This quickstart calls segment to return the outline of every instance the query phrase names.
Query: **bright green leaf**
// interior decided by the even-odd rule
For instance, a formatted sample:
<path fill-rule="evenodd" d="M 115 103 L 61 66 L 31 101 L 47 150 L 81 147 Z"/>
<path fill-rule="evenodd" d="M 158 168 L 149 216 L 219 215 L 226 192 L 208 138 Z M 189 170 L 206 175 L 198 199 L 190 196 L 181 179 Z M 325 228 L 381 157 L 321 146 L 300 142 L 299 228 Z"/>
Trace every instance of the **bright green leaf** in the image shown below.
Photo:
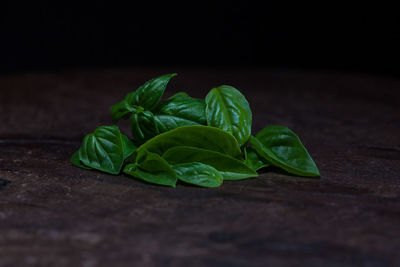
<path fill-rule="evenodd" d="M 198 124 L 203 124 L 203 125 L 207 123 L 206 114 L 206 106 L 204 100 L 196 98 L 188 97 L 180 97 L 176 96 L 178 97 L 171 98 L 163 102 L 154 112 L 157 115 L 168 115 L 177 117 L 192 121 Z"/>
<path fill-rule="evenodd" d="M 175 72 L 174 74 L 169 74 L 154 78 L 148 81 L 136 90 L 127 94 L 124 99 L 111 107 L 111 113 L 113 122 L 118 122 L 122 118 L 128 119 L 130 113 L 139 113 L 145 109 L 147 110 L 151 110 L 155 107 L 162 97 L 169 81 L 172 77 L 176 76 Z"/>
<path fill-rule="evenodd" d="M 206 125 L 205 104 L 204 100 L 190 97 L 184 97 L 176 96 L 178 97 L 171 98 L 163 102 L 155 111 L 155 117 L 156 123 L 160 133 L 168 131 L 182 126 L 197 125 Z"/>
<path fill-rule="evenodd" d="M 179 180 L 192 184 L 199 186 L 206 187 L 217 187 L 221 185 L 223 181 L 223 178 L 219 171 L 212 167 L 208 165 L 202 163 L 196 162 L 191 162 L 189 163 L 178 164 L 170 166 L 174 169 Z"/>
<path fill-rule="evenodd" d="M 272 164 L 281 168 L 290 173 L 301 176 L 307 176 L 312 177 L 319 176 L 320 174 L 316 165 L 296 134 L 286 127 L 280 126 L 269 126 L 260 131 L 256 136 L 250 138 L 250 142 L 257 152 Z"/>
<path fill-rule="evenodd" d="M 138 152 L 143 149 L 162 155 L 165 152 L 172 147 L 179 146 L 185 146 L 201 148 L 219 152 L 223 154 L 226 154 L 235 158 L 242 158 L 242 153 L 236 140 L 232 135 L 217 128 L 205 126 L 183 126 L 161 134 L 149 140 L 138 148 Z"/>
<path fill-rule="evenodd" d="M 92 168 L 85 166 L 79 159 L 79 150 L 77 150 L 71 157 L 71 163 L 77 167 L 85 169 L 91 170 Z"/>
<path fill-rule="evenodd" d="M 126 135 L 121 133 L 123 147 L 124 155 L 124 159 L 126 159 L 130 156 L 135 152 L 137 148 L 136 147 L 133 143 Z"/>
<path fill-rule="evenodd" d="M 83 140 L 81 148 L 79 150 L 79 159 L 82 164 L 88 167 L 112 174 L 118 174 L 120 171 L 126 155 L 133 153 L 134 148 L 131 144 L 127 143 L 127 138 L 122 135 L 117 126 L 102 126 L 97 128 L 94 132 L 85 136 Z"/>
<path fill-rule="evenodd" d="M 189 97 L 189 95 L 185 92 L 178 92 L 176 93 L 167 99 L 171 99 L 177 97 Z"/>
<path fill-rule="evenodd" d="M 264 168 L 270 166 L 270 163 L 265 159 L 257 153 L 257 152 L 254 148 L 250 147 L 245 147 L 245 161 L 246 165 L 256 171 L 262 168 Z"/>
<path fill-rule="evenodd" d="M 135 105 L 140 106 L 147 110 L 152 110 L 157 104 L 161 99 L 163 95 L 167 85 L 171 78 L 178 74 L 174 73 L 173 74 L 169 74 L 154 78 L 148 81 L 144 84 L 138 88 L 138 90 L 131 94 L 128 94 L 125 100 L 130 106 Z"/>
<path fill-rule="evenodd" d="M 159 134 L 159 131 L 153 114 L 149 111 L 142 111 L 144 112 L 136 113 L 132 114 L 131 119 L 131 129 L 132 135 L 136 144 L 142 144 L 148 140 Z"/>
<path fill-rule="evenodd" d="M 252 115 L 249 104 L 243 95 L 238 90 L 233 87 L 225 85 L 223 85 L 211 90 L 206 97 L 206 113 L 208 125 L 219 128 L 233 135 L 237 139 L 239 144 L 241 145 L 245 144 L 251 135 Z"/>
<path fill-rule="evenodd" d="M 138 154 L 136 159 L 136 163 L 127 164 L 124 169 L 123 172 L 134 177 L 141 179 L 147 182 L 157 184 L 170 186 L 175 187 L 177 181 L 177 177 L 175 172 L 168 163 L 157 154 L 149 152 L 146 150 L 141 150 Z"/>
<path fill-rule="evenodd" d="M 244 161 L 239 160 L 229 156 L 215 151 L 197 148 L 193 147 L 181 146 L 177 146 L 169 149 L 164 153 L 162 157 L 167 161 L 172 164 L 189 163 L 194 162 L 198 162 L 212 166 L 220 172 L 225 180 L 239 180 L 258 176 L 258 174 L 244 163 Z"/>

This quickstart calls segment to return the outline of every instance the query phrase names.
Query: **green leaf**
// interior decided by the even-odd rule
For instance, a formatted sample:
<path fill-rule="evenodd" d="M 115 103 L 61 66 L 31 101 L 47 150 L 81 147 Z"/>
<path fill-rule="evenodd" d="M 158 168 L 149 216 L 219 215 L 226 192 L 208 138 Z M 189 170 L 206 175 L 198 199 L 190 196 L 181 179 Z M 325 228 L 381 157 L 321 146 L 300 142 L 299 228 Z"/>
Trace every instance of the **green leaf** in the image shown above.
<path fill-rule="evenodd" d="M 272 164 L 285 170 L 290 173 L 301 176 L 307 176 L 311 177 L 320 176 L 317 166 L 295 133 L 286 127 L 280 126 L 269 126 L 260 131 L 256 136 L 250 138 L 250 142 L 257 152 Z"/>
<path fill-rule="evenodd" d="M 204 149 L 192 147 L 182 146 L 177 146 L 169 149 L 165 152 L 162 156 L 166 161 L 172 164 L 189 163 L 194 162 L 198 162 L 209 165 L 213 167 L 219 171 L 222 175 L 224 180 L 239 180 L 259 176 L 256 172 L 250 168 L 242 161 L 220 153 L 215 151 Z"/>
<path fill-rule="evenodd" d="M 189 95 L 185 92 L 178 92 L 176 93 L 167 99 L 171 99 L 177 97 L 189 97 Z"/>
<path fill-rule="evenodd" d="M 270 163 L 265 159 L 257 153 L 257 152 L 254 148 L 250 147 L 245 147 L 245 151 L 244 149 L 245 155 L 245 161 L 246 165 L 256 171 L 262 168 L 264 168 L 270 166 Z"/>
<path fill-rule="evenodd" d="M 79 150 L 77 150 L 71 157 L 71 163 L 77 167 L 85 169 L 91 170 L 92 168 L 85 166 L 79 159 Z"/>
<path fill-rule="evenodd" d="M 170 186 L 175 187 L 177 181 L 177 177 L 175 172 L 167 162 L 158 155 L 150 152 L 146 150 L 141 150 L 138 154 L 136 159 L 136 163 L 132 163 L 125 166 L 123 172 L 134 177 L 141 179 L 147 182 L 157 184 Z"/>
<path fill-rule="evenodd" d="M 115 123 L 119 121 L 121 119 L 127 119 L 131 113 L 134 113 L 139 112 L 143 110 L 143 108 L 135 105 L 130 105 L 124 100 L 112 106 L 111 109 L 112 121 Z"/>
<path fill-rule="evenodd" d="M 171 98 L 163 102 L 154 112 L 157 115 L 168 115 L 192 121 L 198 124 L 203 124 L 203 125 L 207 123 L 206 114 L 206 106 L 204 100 L 196 98 L 188 97 L 184 97 L 176 96 L 178 97 Z"/>
<path fill-rule="evenodd" d="M 201 124 L 199 124 L 190 120 L 185 119 L 170 115 L 155 115 L 155 117 L 154 117 L 157 127 L 158 128 L 160 133 L 166 132 L 182 126 L 199 125 Z"/>
<path fill-rule="evenodd" d="M 155 78 L 151 79 L 141 86 L 132 94 L 128 94 L 125 100 L 130 106 L 135 105 L 140 106 L 148 110 L 152 110 L 157 104 L 161 99 L 163 95 L 167 85 L 171 78 L 178 74 L 174 73 L 172 74 L 168 74 Z"/>
<path fill-rule="evenodd" d="M 211 90 L 206 97 L 206 113 L 208 125 L 219 128 L 232 134 L 237 139 L 239 144 L 241 145 L 245 144 L 251 135 L 252 115 L 249 104 L 243 95 L 238 90 L 233 87 L 225 85 L 223 85 Z"/>
<path fill-rule="evenodd" d="M 121 133 L 123 147 L 124 155 L 124 160 L 128 158 L 130 156 L 135 152 L 137 148 L 133 143 L 126 135 Z"/>
<path fill-rule="evenodd" d="M 196 162 L 190 162 L 192 163 L 187 163 L 172 165 L 172 167 L 176 173 L 178 179 L 187 183 L 193 184 L 198 186 L 207 187 L 217 187 L 221 185 L 223 181 L 223 178 L 219 171 L 212 167 L 208 165 L 202 163 Z"/>
<path fill-rule="evenodd" d="M 219 152 L 223 154 L 226 154 L 235 158 L 242 158 L 242 153 L 236 140 L 232 135 L 217 128 L 205 126 L 183 126 L 156 136 L 148 141 L 138 148 L 138 152 L 141 150 L 146 149 L 151 152 L 161 155 L 169 149 L 176 146 L 187 146 L 201 148 Z"/>
<path fill-rule="evenodd" d="M 204 125 L 208 122 L 206 121 L 205 108 L 205 104 L 204 100 L 190 97 L 184 97 L 176 96 L 178 97 L 171 98 L 162 103 L 155 111 L 155 117 L 156 123 L 160 132 L 165 132 L 182 126 L 195 125 Z"/>
<path fill-rule="evenodd" d="M 132 114 L 131 119 L 131 129 L 132 135 L 136 144 L 142 144 L 148 140 L 159 134 L 159 132 L 153 113 L 149 111 L 142 111 L 144 112 L 136 113 Z"/>
<path fill-rule="evenodd" d="M 122 118 L 128 119 L 130 113 L 139 113 L 145 109 L 147 110 L 151 110 L 155 107 L 162 97 L 168 83 L 171 78 L 177 75 L 176 73 L 164 75 L 156 78 L 151 79 L 141 86 L 135 91 L 128 93 L 123 100 L 116 104 L 111 107 L 111 113 L 113 122 L 118 122 Z"/>
<path fill-rule="evenodd" d="M 134 147 L 128 141 L 127 137 L 124 137 L 117 126 L 102 126 L 97 128 L 94 132 L 85 136 L 83 140 L 81 148 L 79 150 L 79 159 L 81 163 L 88 167 L 112 174 L 117 174 L 120 172 L 125 156 L 133 153 Z"/>

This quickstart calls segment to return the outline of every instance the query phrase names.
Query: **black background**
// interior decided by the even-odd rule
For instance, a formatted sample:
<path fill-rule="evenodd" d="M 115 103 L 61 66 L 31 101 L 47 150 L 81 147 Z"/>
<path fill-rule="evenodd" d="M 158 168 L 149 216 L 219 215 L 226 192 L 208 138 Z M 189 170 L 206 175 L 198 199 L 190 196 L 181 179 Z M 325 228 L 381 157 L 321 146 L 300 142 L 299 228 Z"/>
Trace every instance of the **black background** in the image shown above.
<path fill-rule="evenodd" d="M 0 46 L 0 73 L 58 70 L 73 68 L 100 68 L 148 66 L 162 66 L 265 67 L 270 68 L 321 69 L 391 75 L 400 75 L 400 20 L 395 8 L 391 7 L 334 5 L 315 6 L 293 5 L 287 2 L 280 6 L 263 1 L 251 1 L 234 4 L 229 1 L 189 1 L 182 3 L 146 1 L 141 3 L 119 4 L 113 1 L 105 2 L 99 1 L 93 4 L 51 3 L 38 3 L 34 1 L 23 3 L 16 1 L 1 3 L 0 20 L 1 39 Z"/>

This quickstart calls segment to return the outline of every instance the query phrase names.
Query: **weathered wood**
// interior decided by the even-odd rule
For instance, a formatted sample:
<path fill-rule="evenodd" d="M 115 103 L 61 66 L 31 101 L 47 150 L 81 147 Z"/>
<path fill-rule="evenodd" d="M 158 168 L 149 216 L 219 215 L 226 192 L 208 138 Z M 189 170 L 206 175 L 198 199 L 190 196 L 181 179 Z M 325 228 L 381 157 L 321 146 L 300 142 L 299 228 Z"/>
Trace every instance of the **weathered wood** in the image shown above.
<path fill-rule="evenodd" d="M 178 70 L 180 75 L 170 84 L 166 95 L 182 90 L 191 92 L 193 96 L 203 97 L 215 85 L 230 84 L 243 91 L 253 108 L 254 132 L 269 124 L 281 124 L 292 128 L 300 137 L 320 168 L 322 179 L 310 179 L 290 176 L 270 168 L 257 178 L 243 181 L 226 181 L 221 188 L 209 189 L 180 185 L 175 189 L 147 184 L 122 176 L 116 176 L 74 168 L 69 162 L 69 157 L 78 147 L 83 135 L 104 124 L 111 124 L 108 108 L 130 91 L 151 77 L 177 70 L 131 70 L 75 71 L 55 73 L 35 73 L 0 77 L 0 266 L 286 266 L 400 266 L 400 109 L 400 80 L 392 78 L 328 73 L 289 72 L 265 70 Z M 128 133 L 128 124 L 121 126 Z"/>

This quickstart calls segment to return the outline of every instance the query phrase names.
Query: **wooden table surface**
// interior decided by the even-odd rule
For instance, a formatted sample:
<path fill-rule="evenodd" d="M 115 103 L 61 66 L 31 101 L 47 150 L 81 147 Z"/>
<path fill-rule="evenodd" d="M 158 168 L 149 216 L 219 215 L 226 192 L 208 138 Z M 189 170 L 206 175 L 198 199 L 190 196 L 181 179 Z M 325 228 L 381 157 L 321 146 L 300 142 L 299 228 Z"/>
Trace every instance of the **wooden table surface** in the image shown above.
<path fill-rule="evenodd" d="M 148 69 L 84 70 L 6 75 L 0 77 L 0 266 L 269 266 L 400 266 L 400 80 L 396 78 L 323 72 L 305 72 L 252 69 Z M 321 179 L 295 177 L 269 169 L 257 178 L 240 181 L 226 181 L 221 188 L 206 189 L 181 185 L 174 188 L 150 185 L 124 176 L 114 176 L 73 167 L 68 159 L 79 146 L 83 136 L 99 126 L 110 124 L 109 106 L 150 78 L 169 72 L 179 72 L 167 89 L 166 97 L 181 90 L 190 92 L 191 96 L 202 97 L 214 86 L 225 84 L 233 85 L 245 94 L 253 110 L 254 133 L 270 123 L 288 126 L 297 133 L 319 166 Z M 129 125 L 123 122 L 120 127 L 129 134 Z"/>

